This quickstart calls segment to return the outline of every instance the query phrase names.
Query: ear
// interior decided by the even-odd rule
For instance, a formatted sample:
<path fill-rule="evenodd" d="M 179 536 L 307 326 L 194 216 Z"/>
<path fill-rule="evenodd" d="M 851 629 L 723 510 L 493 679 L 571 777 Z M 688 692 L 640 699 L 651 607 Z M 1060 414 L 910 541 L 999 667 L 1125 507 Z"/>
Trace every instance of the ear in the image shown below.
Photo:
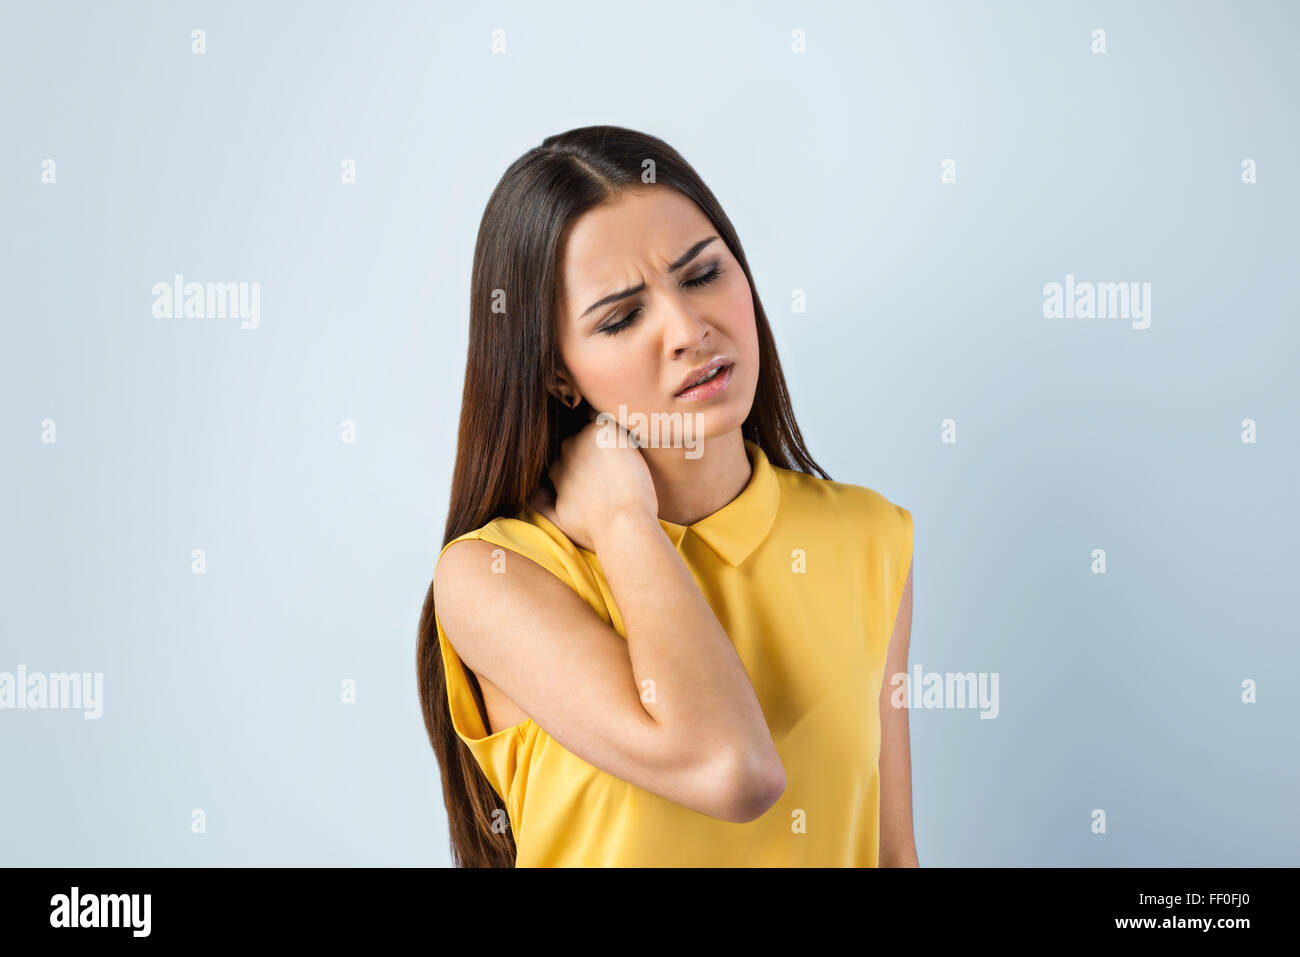
<path fill-rule="evenodd" d="M 548 387 L 548 392 L 562 404 L 573 409 L 581 402 L 581 393 L 577 388 L 568 372 L 563 369 L 557 369 L 553 383 Z"/>

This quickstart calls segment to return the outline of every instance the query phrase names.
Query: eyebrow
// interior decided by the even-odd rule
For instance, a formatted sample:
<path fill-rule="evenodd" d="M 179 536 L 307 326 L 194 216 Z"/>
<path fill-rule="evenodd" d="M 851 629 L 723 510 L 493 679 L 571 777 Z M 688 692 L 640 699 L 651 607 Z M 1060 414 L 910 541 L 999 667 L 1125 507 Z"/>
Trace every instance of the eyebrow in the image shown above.
<path fill-rule="evenodd" d="M 602 298 L 591 305 L 578 317 L 579 321 L 585 318 L 588 314 L 602 306 L 621 300 L 642 291 L 645 287 L 645 282 L 635 286 L 616 292 Z M 710 243 L 719 238 L 715 235 L 699 241 L 691 247 L 669 267 L 669 272 L 675 272 L 688 264 Z"/>

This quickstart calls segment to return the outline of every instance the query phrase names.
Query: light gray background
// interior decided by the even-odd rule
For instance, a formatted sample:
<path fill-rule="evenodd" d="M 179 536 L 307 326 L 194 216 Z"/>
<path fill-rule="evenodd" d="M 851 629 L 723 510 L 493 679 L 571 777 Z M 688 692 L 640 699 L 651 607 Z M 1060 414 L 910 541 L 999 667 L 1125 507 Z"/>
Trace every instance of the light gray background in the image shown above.
<path fill-rule="evenodd" d="M 551 133 L 598 122 L 641 128 L 676 145 L 713 188 L 737 226 L 774 327 L 802 429 L 833 478 L 874 488 L 915 513 L 913 662 L 928 670 L 1000 674 L 1000 717 L 956 710 L 911 712 L 916 840 L 922 865 L 1295 865 L 1298 859 L 1296 509 L 1297 12 L 1294 4 L 406 3 L 6 3 L 0 37 L 0 212 L 5 294 L 0 432 L 4 446 L 1 670 L 104 672 L 103 719 L 68 711 L 0 711 L 0 863 L 24 865 L 445 865 L 448 841 L 437 769 L 418 711 L 413 662 L 417 616 L 441 543 L 466 349 L 468 285 L 475 231 L 488 194 L 509 162 Z M 151 286 L 178 273 L 192 280 L 261 282 L 261 326 L 153 317 Z M 1042 287 L 1070 273 L 1082 280 L 1152 282 L 1152 324 L 1043 318 Z M 207 575 L 190 573 L 191 549 L 207 549 Z M 1108 574 L 1091 573 L 1092 549 L 1107 549 Z M 940 443 L 943 419 L 957 420 L 958 444 Z M 1258 184 L 1241 183 L 1242 159 L 1257 160 Z M 1108 834 L 1090 833 L 1092 809 L 1106 810 Z M 958 183 L 939 182 L 943 159 L 957 160 Z M 1244 678 L 1258 681 L 1258 704 L 1240 702 Z M 1242 419 L 1258 422 L 1258 444 L 1241 443 Z M 191 54 L 191 29 L 206 29 L 207 53 Z M 57 420 L 57 445 L 39 441 L 44 418 Z M 342 419 L 357 420 L 357 444 L 340 442 Z M 792 290 L 807 290 L 808 313 L 791 314 Z M 357 704 L 339 703 L 345 678 L 358 682 Z M 1107 53 L 1090 53 L 1092 29 L 1106 30 Z M 57 161 L 57 184 L 40 183 L 44 159 Z M 191 834 L 192 809 L 206 811 L 207 833 Z M 807 54 L 790 52 L 794 29 L 807 31 Z M 358 182 L 339 182 L 346 158 L 357 161 Z"/>

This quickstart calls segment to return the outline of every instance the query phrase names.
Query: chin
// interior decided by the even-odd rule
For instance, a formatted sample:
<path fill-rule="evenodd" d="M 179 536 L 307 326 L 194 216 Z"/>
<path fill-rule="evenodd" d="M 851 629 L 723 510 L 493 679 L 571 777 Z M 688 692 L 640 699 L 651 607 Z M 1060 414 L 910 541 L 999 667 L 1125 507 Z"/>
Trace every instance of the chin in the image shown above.
<path fill-rule="evenodd" d="M 752 401 L 742 409 L 731 409 L 724 407 L 702 410 L 701 428 L 697 434 L 699 439 L 706 440 L 728 435 L 740 429 L 748 416 L 752 405 Z"/>

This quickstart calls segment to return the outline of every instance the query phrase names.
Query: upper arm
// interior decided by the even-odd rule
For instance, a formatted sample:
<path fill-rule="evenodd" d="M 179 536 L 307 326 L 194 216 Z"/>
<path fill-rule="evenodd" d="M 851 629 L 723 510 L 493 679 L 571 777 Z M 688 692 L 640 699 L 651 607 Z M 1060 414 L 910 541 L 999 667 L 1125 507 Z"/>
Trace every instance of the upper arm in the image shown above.
<path fill-rule="evenodd" d="M 908 570 L 888 646 L 886 661 L 886 674 L 891 674 L 895 671 L 906 671 L 912 616 L 912 568 L 910 564 Z"/>
<path fill-rule="evenodd" d="M 892 680 L 895 675 L 907 676 L 912 612 L 912 569 L 910 565 L 887 651 L 879 703 L 881 723 L 880 778 L 880 839 L 879 856 L 881 866 L 917 866 L 912 817 L 910 746 L 906 695 L 903 705 L 896 707 L 893 703 L 898 687 Z"/>
<path fill-rule="evenodd" d="M 670 734 L 642 707 L 626 641 L 572 589 L 550 572 L 522 555 L 511 554 L 504 573 L 494 571 L 494 544 L 469 538 L 445 549 L 433 577 L 438 622 L 464 664 L 492 683 L 564 748 L 601 770 L 669 800 L 714 817 L 729 818 L 738 800 L 729 791 L 731 777 L 721 758 L 701 750 L 701 735 Z"/>

